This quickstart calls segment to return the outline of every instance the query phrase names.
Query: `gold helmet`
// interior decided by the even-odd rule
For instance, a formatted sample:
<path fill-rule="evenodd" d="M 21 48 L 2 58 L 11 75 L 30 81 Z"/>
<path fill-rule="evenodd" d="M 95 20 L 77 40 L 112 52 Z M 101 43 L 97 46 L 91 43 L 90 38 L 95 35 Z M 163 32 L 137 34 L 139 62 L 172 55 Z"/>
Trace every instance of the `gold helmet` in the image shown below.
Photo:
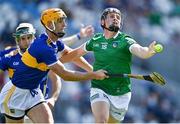
<path fill-rule="evenodd" d="M 63 19 L 67 17 L 63 10 L 58 8 L 49 8 L 51 9 L 44 10 L 41 15 L 41 22 L 45 28 L 46 28 L 52 31 L 55 30 L 55 26 L 54 29 L 49 29 L 48 24 L 48 22 L 50 22 L 54 23 L 58 21 L 58 19 Z"/>
<path fill-rule="evenodd" d="M 66 18 L 67 17 L 63 10 L 58 8 L 49 8 L 51 9 L 44 10 L 41 15 L 41 20 L 45 26 L 47 26 L 48 21 L 52 21 L 56 22 L 58 19 L 62 18 Z"/>

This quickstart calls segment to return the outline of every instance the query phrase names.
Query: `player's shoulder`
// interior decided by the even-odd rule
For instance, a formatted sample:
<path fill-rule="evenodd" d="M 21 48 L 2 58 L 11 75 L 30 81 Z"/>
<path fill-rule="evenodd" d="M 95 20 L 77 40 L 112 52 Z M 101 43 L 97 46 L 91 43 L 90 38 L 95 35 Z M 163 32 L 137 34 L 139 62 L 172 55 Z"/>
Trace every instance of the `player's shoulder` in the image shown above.
<path fill-rule="evenodd" d="M 35 39 L 33 43 L 36 44 L 41 45 L 46 44 L 46 41 L 48 41 L 48 36 L 44 33 L 42 34 Z"/>
<path fill-rule="evenodd" d="M 18 49 L 15 49 L 10 52 L 4 55 L 6 58 L 10 58 L 15 56 L 18 55 Z"/>
<path fill-rule="evenodd" d="M 0 51 L 0 57 L 2 57 L 6 54 L 7 54 L 16 49 L 18 48 L 13 47 L 9 47 L 9 46 L 4 49 L 5 50 Z"/>
<path fill-rule="evenodd" d="M 118 36 L 120 37 L 127 38 L 125 37 L 129 37 L 131 36 L 123 32 L 119 32 Z"/>
<path fill-rule="evenodd" d="M 64 42 L 63 44 L 62 40 L 57 40 L 59 41 L 56 41 L 57 46 L 62 46 L 63 45 L 64 47 Z"/>
<path fill-rule="evenodd" d="M 42 34 L 35 39 L 29 48 L 28 51 L 36 51 L 43 50 L 47 45 L 48 40 L 48 36 L 47 35 L 43 33 L 44 34 Z"/>
<path fill-rule="evenodd" d="M 124 41 L 125 41 L 129 44 L 132 44 L 137 42 L 129 35 L 125 33 L 121 32 L 120 31 L 120 35 L 119 33 L 120 37 L 123 37 Z"/>
<path fill-rule="evenodd" d="M 92 37 L 92 40 L 95 40 L 93 41 L 101 39 L 103 36 L 103 34 L 101 33 L 97 33 Z"/>

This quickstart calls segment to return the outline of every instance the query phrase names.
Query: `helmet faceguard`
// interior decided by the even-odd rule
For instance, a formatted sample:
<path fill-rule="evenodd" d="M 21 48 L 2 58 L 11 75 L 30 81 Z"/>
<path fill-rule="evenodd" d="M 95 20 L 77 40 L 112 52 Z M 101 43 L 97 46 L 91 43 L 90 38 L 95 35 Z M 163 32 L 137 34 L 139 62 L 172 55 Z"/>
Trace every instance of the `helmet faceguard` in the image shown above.
<path fill-rule="evenodd" d="M 35 35 L 36 32 L 32 24 L 28 23 L 20 23 L 18 27 L 16 28 L 16 32 L 14 33 L 13 34 L 14 37 L 21 37 L 21 36 L 30 34 Z"/>
<path fill-rule="evenodd" d="M 32 24 L 28 23 L 20 23 L 16 29 L 16 31 L 17 32 L 13 33 L 13 37 L 15 37 L 16 43 L 18 48 L 23 52 L 28 48 L 22 48 L 19 42 L 21 37 L 25 35 L 32 35 L 32 37 L 33 39 L 36 32 Z"/>
<path fill-rule="evenodd" d="M 106 8 L 103 12 L 101 18 L 101 20 L 105 20 L 106 19 L 108 14 L 111 13 L 116 13 L 120 15 L 121 17 L 121 14 L 120 10 L 119 10 L 116 8 Z M 104 30 L 104 28 L 110 31 L 114 32 L 118 32 L 119 31 L 120 27 L 113 25 L 113 24 L 108 27 L 106 27 L 106 26 L 101 24 L 101 26 Z"/>
<path fill-rule="evenodd" d="M 48 9 L 42 12 L 41 17 L 41 22 L 44 27 L 49 31 L 58 37 L 59 37 L 59 38 L 64 36 L 65 34 L 65 32 L 64 31 L 56 33 L 54 32 L 56 27 L 55 28 L 55 24 L 58 20 L 62 20 L 67 18 L 66 14 L 64 13 L 62 9 L 56 8 L 50 8 L 52 9 Z M 51 22 L 53 26 L 53 27 L 52 29 L 48 27 L 48 23 Z"/>

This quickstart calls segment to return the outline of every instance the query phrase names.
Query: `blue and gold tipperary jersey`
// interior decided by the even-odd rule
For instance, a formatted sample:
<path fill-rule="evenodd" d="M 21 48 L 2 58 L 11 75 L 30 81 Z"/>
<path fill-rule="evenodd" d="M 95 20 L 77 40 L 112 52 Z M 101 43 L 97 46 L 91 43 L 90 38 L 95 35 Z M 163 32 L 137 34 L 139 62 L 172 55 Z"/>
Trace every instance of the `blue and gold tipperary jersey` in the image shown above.
<path fill-rule="evenodd" d="M 7 71 L 8 71 L 8 75 L 10 79 L 13 77 L 14 72 L 18 67 L 20 65 L 21 59 L 22 56 L 19 53 L 17 49 L 8 49 L 8 51 L 6 50 L 1 51 L 0 53 L 2 52 L 3 53 L 7 53 L 5 54 L 4 54 L 4 56 L 1 56 L 2 59 L 0 59 L 0 70 Z M 42 81 L 40 83 L 40 88 L 43 94 L 46 99 L 48 98 L 49 89 L 47 85 L 47 81 L 48 77 L 47 79 L 48 76 L 44 77 Z M 2 55 L 3 55 L 3 54 L 1 54 Z"/>
<path fill-rule="evenodd" d="M 9 53 L 14 50 L 18 48 L 9 48 L 9 49 L 1 51 L 0 52 L 0 58 L 4 56 L 4 55 Z"/>
<path fill-rule="evenodd" d="M 22 61 L 16 70 L 13 77 L 12 78 L 12 83 L 16 86 L 20 88 L 27 89 L 34 89 L 38 87 L 40 82 L 46 77 L 49 70 L 48 66 L 50 66 L 54 64 L 58 61 L 57 54 L 57 52 L 65 50 L 64 49 L 64 45 L 61 41 L 51 42 L 46 34 L 42 34 L 41 36 L 34 40 L 34 41 L 25 53 L 23 54 L 21 59 Z"/>
<path fill-rule="evenodd" d="M 15 50 L 8 51 L 10 52 L 8 54 L 7 50 L 5 55 L 1 57 L 0 62 L 0 69 L 4 71 L 6 71 L 7 69 L 9 77 L 11 79 L 13 75 L 15 70 L 16 70 L 17 67 L 18 69 L 19 63 L 20 59 L 21 61 L 21 56 L 18 52 L 17 49 Z"/>

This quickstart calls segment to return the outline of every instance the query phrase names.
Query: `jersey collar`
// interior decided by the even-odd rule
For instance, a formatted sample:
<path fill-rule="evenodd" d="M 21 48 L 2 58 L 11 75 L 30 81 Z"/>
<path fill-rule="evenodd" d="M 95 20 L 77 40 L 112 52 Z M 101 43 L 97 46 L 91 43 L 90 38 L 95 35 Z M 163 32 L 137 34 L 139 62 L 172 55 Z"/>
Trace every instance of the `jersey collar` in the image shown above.
<path fill-rule="evenodd" d="M 18 47 L 18 52 L 20 55 L 21 57 L 23 53 L 21 52 L 19 48 Z"/>
<path fill-rule="evenodd" d="M 114 37 L 112 38 L 114 39 L 118 37 L 116 36 L 120 35 L 118 34 L 122 32 L 118 31 Z M 104 34 L 103 35 L 105 38 Z M 111 38 L 110 37 L 110 39 L 111 39 Z"/>
<path fill-rule="evenodd" d="M 118 34 L 119 36 L 120 31 L 118 31 L 114 37 L 113 38 L 113 39 L 117 38 Z"/>

